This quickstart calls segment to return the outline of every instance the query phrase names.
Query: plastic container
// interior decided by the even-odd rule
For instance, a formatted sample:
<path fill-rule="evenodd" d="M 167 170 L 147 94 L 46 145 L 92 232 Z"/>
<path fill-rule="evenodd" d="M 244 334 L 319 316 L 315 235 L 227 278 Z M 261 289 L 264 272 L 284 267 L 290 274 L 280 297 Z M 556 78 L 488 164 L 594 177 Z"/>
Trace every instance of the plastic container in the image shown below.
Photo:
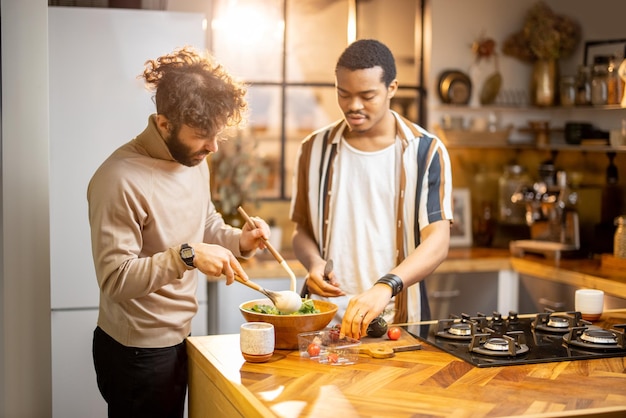
<path fill-rule="evenodd" d="M 339 338 L 339 329 L 327 329 L 322 331 L 302 333 L 298 334 L 299 349 L 301 357 L 309 358 L 314 361 L 324 364 L 333 365 L 345 365 L 357 363 L 361 341 L 346 337 Z"/>

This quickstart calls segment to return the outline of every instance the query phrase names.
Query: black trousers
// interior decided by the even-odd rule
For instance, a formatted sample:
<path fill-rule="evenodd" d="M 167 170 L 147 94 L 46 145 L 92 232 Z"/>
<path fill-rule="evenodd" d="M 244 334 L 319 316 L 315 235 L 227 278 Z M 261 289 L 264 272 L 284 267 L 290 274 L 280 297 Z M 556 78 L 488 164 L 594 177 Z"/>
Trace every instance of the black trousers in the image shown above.
<path fill-rule="evenodd" d="M 93 355 L 98 387 L 108 406 L 108 418 L 183 418 L 188 375 L 185 341 L 175 346 L 162 348 L 145 348 L 127 347 L 119 343 L 98 327 L 94 330 L 93 347 Z"/>

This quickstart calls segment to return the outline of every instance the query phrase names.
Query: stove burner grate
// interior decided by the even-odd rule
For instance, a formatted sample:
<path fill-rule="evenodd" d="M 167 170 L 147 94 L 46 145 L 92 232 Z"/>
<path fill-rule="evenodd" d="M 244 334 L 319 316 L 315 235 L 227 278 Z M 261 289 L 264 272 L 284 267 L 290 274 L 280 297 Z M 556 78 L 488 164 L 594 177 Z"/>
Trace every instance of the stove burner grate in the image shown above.
<path fill-rule="evenodd" d="M 626 325 L 618 325 L 614 328 L 609 330 L 593 326 L 589 327 L 572 327 L 569 331 L 563 338 L 564 344 L 586 349 L 603 351 L 608 350 L 614 351 L 626 349 L 626 344 L 623 329 Z"/>
<path fill-rule="evenodd" d="M 483 355 L 501 357 L 513 357 L 522 355 L 529 352 L 529 348 L 525 343 L 524 334 L 520 331 L 513 331 L 502 335 L 491 333 L 475 334 L 473 337 L 469 347 L 469 351 Z"/>
<path fill-rule="evenodd" d="M 436 336 L 452 340 L 470 341 L 473 335 L 480 331 L 484 326 L 485 317 L 470 317 L 469 315 L 463 314 L 460 320 L 456 318 L 443 319 L 438 321 L 438 326 Z"/>
<path fill-rule="evenodd" d="M 580 312 L 567 312 L 564 314 L 555 314 L 552 312 L 544 312 L 544 313 L 537 314 L 531 326 L 537 331 L 553 333 L 564 334 L 568 333 L 571 328 L 586 325 L 591 325 L 591 323 L 583 320 Z"/>

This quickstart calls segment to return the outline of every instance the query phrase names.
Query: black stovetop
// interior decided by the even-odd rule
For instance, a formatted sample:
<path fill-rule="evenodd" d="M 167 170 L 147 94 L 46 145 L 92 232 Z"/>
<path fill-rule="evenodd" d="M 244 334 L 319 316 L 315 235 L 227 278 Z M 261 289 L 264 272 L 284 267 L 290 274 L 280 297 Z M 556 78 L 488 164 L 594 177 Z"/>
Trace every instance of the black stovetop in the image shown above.
<path fill-rule="evenodd" d="M 408 326 L 407 330 L 418 338 L 477 367 L 489 367 L 614 357 L 626 357 L 626 348 L 624 338 L 625 324 L 606 325 L 604 328 L 582 320 L 579 312 L 553 313 L 549 312 L 533 315 L 518 315 L 514 312 L 510 312 L 507 318 L 495 312 L 491 317 L 480 314 L 475 316 L 463 315 L 440 320 L 433 324 Z M 489 348 L 494 346 L 493 342 L 500 342 L 503 351 L 494 351 L 484 348 L 485 343 Z M 594 335 L 604 338 L 609 334 L 610 338 L 599 343 L 595 342 Z M 454 332 L 469 333 L 469 335 L 454 335 L 449 332 L 452 327 Z M 588 343 L 587 335 L 591 335 L 594 342 Z"/>

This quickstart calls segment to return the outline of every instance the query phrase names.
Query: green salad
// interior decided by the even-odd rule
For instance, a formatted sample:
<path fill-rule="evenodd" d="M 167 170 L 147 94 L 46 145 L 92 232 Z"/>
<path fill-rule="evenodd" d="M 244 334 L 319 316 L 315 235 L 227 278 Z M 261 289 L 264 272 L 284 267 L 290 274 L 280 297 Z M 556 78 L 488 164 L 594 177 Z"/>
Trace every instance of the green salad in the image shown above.
<path fill-rule="evenodd" d="M 265 314 L 280 315 L 302 315 L 320 313 L 319 309 L 315 308 L 315 306 L 312 299 L 307 299 L 303 301 L 302 305 L 299 310 L 290 314 L 287 314 L 280 311 L 273 305 L 255 305 L 246 310 L 253 312 Z"/>

